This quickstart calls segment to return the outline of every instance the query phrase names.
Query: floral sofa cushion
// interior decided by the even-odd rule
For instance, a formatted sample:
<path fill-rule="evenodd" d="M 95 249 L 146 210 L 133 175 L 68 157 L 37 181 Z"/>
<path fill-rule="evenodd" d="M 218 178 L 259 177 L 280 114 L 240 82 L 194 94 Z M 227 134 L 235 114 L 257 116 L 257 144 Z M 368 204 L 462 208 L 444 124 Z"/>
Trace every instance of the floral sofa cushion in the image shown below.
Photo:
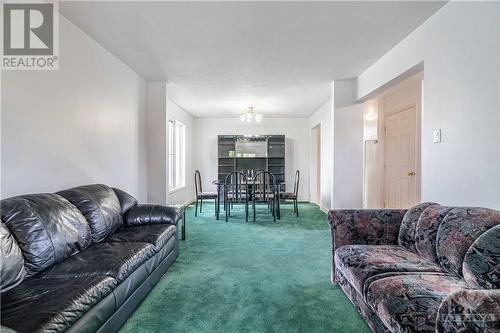
<path fill-rule="evenodd" d="M 339 248 L 335 253 L 335 261 L 338 268 L 343 274 L 346 279 L 350 282 L 360 295 L 364 295 L 365 283 L 368 278 L 371 282 L 376 279 L 378 275 L 397 272 L 443 272 L 438 266 L 426 259 L 400 246 L 394 245 L 349 245 Z"/>
<path fill-rule="evenodd" d="M 400 245 L 408 249 L 408 250 L 416 252 L 415 241 L 415 236 L 417 224 L 420 217 L 424 210 L 431 206 L 439 206 L 437 203 L 426 202 L 412 207 L 407 211 L 402 220 L 401 225 L 399 229 L 398 241 L 399 245 Z"/>
<path fill-rule="evenodd" d="M 436 325 L 436 321 L 439 307 L 443 300 L 451 293 L 468 288 L 465 282 L 456 278 L 448 276 L 442 273 L 421 273 L 419 274 L 395 276 L 379 279 L 371 283 L 368 288 L 367 299 L 367 303 L 378 315 L 381 320 L 391 332 L 434 332 Z"/>
<path fill-rule="evenodd" d="M 485 208 L 460 207 L 452 209 L 446 216 L 440 225 L 437 235 L 436 247 L 438 259 L 441 267 L 450 273 L 457 277 L 462 277 L 462 267 L 466 253 L 471 246 L 478 237 L 493 226 L 499 224 L 500 218 L 500 212 Z"/>
<path fill-rule="evenodd" d="M 500 225 L 497 225 L 484 233 L 476 239 L 465 255 L 463 266 L 463 273 L 465 281 L 471 286 L 476 288 L 495 289 L 500 289 Z"/>
<path fill-rule="evenodd" d="M 463 289 L 455 292 L 446 297 L 440 306 L 436 324 L 436 332 L 440 333 L 475 332 L 487 333 L 500 332 L 500 289 L 491 289 L 467 290 Z"/>
<path fill-rule="evenodd" d="M 447 207 L 439 205 L 430 205 L 421 214 L 416 226 L 415 237 L 415 245 L 417 253 L 423 257 L 435 263 L 439 263 L 436 251 L 436 236 L 441 223 L 449 211 L 453 210 L 453 207 Z"/>

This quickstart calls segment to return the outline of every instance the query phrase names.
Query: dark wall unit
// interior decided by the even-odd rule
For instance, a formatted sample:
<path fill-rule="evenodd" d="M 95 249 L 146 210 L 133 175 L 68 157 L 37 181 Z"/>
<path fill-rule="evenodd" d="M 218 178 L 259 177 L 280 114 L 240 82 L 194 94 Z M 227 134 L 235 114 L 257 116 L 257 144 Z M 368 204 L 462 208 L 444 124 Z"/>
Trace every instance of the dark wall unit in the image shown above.
<path fill-rule="evenodd" d="M 285 135 L 248 136 L 234 135 L 218 135 L 218 176 L 219 180 L 224 180 L 227 174 L 232 171 L 241 170 L 245 172 L 255 172 L 259 170 L 266 170 L 274 174 L 278 182 L 285 182 Z"/>
<path fill-rule="evenodd" d="M 285 138 L 284 134 L 279 136 L 268 136 L 268 171 L 272 173 L 275 177 L 277 182 L 285 182 Z"/>
<path fill-rule="evenodd" d="M 218 135 L 218 179 L 223 181 L 228 174 L 236 169 L 236 165 L 235 140 L 235 136 L 228 136 Z"/>

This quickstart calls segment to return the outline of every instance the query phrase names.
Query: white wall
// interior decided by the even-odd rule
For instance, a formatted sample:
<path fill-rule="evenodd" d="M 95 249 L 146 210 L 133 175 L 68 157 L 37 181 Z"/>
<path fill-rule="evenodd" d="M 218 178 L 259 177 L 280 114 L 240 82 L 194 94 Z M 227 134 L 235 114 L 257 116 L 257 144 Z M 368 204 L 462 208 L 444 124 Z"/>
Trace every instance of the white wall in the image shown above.
<path fill-rule="evenodd" d="M 205 117 L 201 118 L 195 118 L 195 169 L 199 169 L 202 175 L 204 191 L 214 191 L 215 187 L 211 183 L 212 180 L 217 179 L 217 135 L 286 135 L 286 150 L 285 155 L 287 188 L 290 189 L 294 181 L 294 175 L 297 168 L 301 173 L 301 180 L 299 190 L 299 200 L 309 200 L 309 131 L 307 119 L 303 118 L 265 118 L 260 124 L 250 124 L 241 122 L 238 118 L 211 118 Z"/>
<path fill-rule="evenodd" d="M 194 181 L 194 149 L 195 145 L 194 128 L 194 117 L 188 112 L 183 109 L 170 99 L 167 102 L 167 118 L 177 120 L 181 122 L 185 125 L 185 149 L 186 153 L 185 160 L 185 187 L 174 191 L 167 194 L 167 203 L 172 204 L 186 204 L 191 202 L 195 198 Z M 168 169 L 166 169 L 166 175 L 168 175 Z M 168 135 L 167 140 L 168 142 Z"/>
<path fill-rule="evenodd" d="M 349 208 L 361 208 L 363 200 L 363 104 L 354 104 L 357 83 L 353 80 L 341 80 L 332 82 L 332 98 L 309 116 L 309 128 L 310 144 L 312 146 L 311 129 L 319 125 L 321 126 L 321 181 L 320 190 L 321 194 L 320 205 L 323 210 Z M 310 174 L 309 187 L 314 190 L 316 179 L 314 173 Z M 314 167 L 314 162 L 310 161 L 310 165 Z"/>
<path fill-rule="evenodd" d="M 74 186 L 91 183 L 103 183 L 123 189 L 142 201 L 146 201 L 146 162 L 144 125 L 145 95 L 145 83 L 143 79 L 63 17 L 60 15 L 60 65 L 58 71 L 3 71 L 1 93 L 2 116 L 1 131 L 1 194 L 3 198 L 25 193 L 51 192 Z"/>
<path fill-rule="evenodd" d="M 168 146 L 167 141 L 167 104 L 168 96 L 166 82 L 147 82 L 147 142 L 147 169 L 148 203 L 161 204 L 165 204 L 167 201 L 168 188 L 167 169 Z"/>
<path fill-rule="evenodd" d="M 317 110 L 310 115 L 309 120 L 309 136 L 312 128 L 321 125 L 321 162 L 320 206 L 323 210 L 327 210 L 331 209 L 332 192 L 333 162 L 333 151 L 332 147 L 333 141 L 333 136 L 331 110 L 331 100 L 329 100 Z M 316 179 L 314 176 L 309 180 L 310 188 L 315 188 Z"/>
<path fill-rule="evenodd" d="M 332 83 L 333 88 L 332 92 L 334 96 L 334 108 L 337 109 L 347 106 L 353 105 L 356 99 L 357 85 L 356 80 L 352 79 L 348 79 L 344 80 L 337 80 Z"/>
<path fill-rule="evenodd" d="M 309 172 L 310 180 L 309 184 L 310 202 L 316 204 L 321 205 L 321 192 L 320 194 L 321 186 L 321 128 L 319 124 L 310 130 L 310 141 L 309 152 L 310 156 L 309 161 Z"/>
<path fill-rule="evenodd" d="M 334 190 L 333 196 L 334 208 L 338 209 L 353 208 L 361 208 L 363 200 L 363 104 L 356 104 L 335 109 L 334 120 Z"/>
<path fill-rule="evenodd" d="M 477 205 L 496 208 L 500 208 L 500 127 L 499 123 L 500 111 L 499 91 L 500 87 L 499 2 L 449 2 L 410 35 L 365 71 L 358 78 L 358 98 L 364 98 L 417 64 L 424 62 L 425 86 L 422 122 L 422 200 L 438 202 L 449 205 Z M 432 139 L 433 129 L 442 129 L 442 144 L 433 144 Z"/>

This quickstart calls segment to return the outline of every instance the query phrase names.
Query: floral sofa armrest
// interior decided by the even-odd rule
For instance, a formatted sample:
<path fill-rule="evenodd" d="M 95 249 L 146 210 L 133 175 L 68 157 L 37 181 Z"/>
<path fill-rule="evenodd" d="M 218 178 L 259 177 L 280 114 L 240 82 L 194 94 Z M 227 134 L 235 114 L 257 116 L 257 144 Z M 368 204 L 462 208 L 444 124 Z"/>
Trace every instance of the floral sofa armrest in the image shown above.
<path fill-rule="evenodd" d="M 340 247 L 346 245 L 388 245 L 397 244 L 400 225 L 406 210 L 392 209 L 363 209 L 359 210 L 331 210 L 328 215 L 329 223 L 331 227 L 333 247 L 333 252 Z"/>
<path fill-rule="evenodd" d="M 500 289 L 486 289 L 484 290 L 459 290 L 447 296 L 441 304 L 438 313 L 436 327 L 438 332 L 448 333 L 455 332 L 500 332 Z"/>

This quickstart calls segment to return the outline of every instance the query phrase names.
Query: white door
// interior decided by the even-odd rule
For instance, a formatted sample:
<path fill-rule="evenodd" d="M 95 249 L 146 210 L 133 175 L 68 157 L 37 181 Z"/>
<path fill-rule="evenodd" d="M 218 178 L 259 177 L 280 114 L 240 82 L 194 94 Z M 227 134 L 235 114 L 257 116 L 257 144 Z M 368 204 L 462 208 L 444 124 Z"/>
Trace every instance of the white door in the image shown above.
<path fill-rule="evenodd" d="M 415 106 L 402 111 L 388 115 L 385 119 L 385 142 L 384 146 L 385 150 L 385 180 L 384 184 L 385 200 L 385 207 L 390 208 L 406 208 L 410 207 L 416 203 L 416 139 L 416 111 Z"/>

